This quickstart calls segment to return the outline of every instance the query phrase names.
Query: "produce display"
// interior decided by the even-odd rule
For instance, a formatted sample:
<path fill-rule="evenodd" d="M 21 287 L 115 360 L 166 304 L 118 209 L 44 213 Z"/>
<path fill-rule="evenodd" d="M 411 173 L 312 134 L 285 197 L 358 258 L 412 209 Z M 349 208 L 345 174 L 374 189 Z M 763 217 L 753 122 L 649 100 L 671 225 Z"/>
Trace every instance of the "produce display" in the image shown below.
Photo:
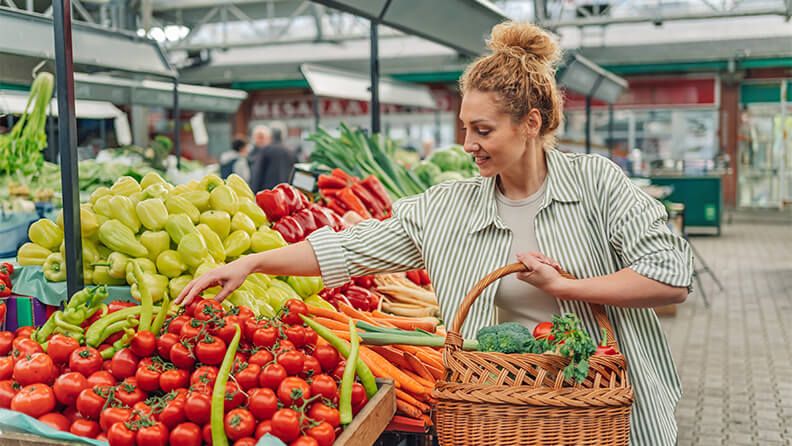
<path fill-rule="evenodd" d="M 336 168 L 329 174 L 320 175 L 317 182 L 319 191 L 328 207 L 342 215 L 351 211 L 356 213 L 363 219 L 373 218 L 381 220 L 391 217 L 392 203 L 390 198 L 380 182 L 375 176 L 371 175 L 362 180 L 346 173 L 340 169 Z"/>
<path fill-rule="evenodd" d="M 282 235 L 283 239 L 289 243 L 295 243 L 303 240 L 313 232 L 322 227 L 330 227 L 337 231 L 343 229 L 345 225 L 340 215 L 330 209 L 315 203 L 311 203 L 304 194 L 292 186 L 285 184 L 280 184 L 273 189 L 260 191 L 256 195 L 256 201 L 267 217 L 273 222 L 273 229 Z"/>
<path fill-rule="evenodd" d="M 472 177 L 478 174 L 478 169 L 473 159 L 469 154 L 465 153 L 461 146 L 456 145 L 449 148 L 438 150 L 432 153 L 426 160 L 419 163 L 413 168 L 413 172 L 426 184 L 431 186 L 437 184 L 447 181 L 453 181 L 462 179 Z"/>

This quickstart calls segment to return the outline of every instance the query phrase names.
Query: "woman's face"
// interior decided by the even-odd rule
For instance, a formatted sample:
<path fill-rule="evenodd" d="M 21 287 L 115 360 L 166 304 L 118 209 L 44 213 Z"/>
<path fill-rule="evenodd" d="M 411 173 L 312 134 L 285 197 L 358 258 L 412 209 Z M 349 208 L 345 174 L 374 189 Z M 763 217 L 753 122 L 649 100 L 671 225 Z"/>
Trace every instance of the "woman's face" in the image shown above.
<path fill-rule="evenodd" d="M 515 123 L 511 115 L 503 111 L 497 102 L 496 93 L 472 90 L 464 94 L 461 105 L 460 118 L 465 133 L 464 150 L 473 155 L 482 177 L 489 177 L 497 175 L 520 161 L 528 150 L 527 145 L 528 138 L 535 137 L 539 127 L 532 124 L 534 110 L 521 123 Z"/>

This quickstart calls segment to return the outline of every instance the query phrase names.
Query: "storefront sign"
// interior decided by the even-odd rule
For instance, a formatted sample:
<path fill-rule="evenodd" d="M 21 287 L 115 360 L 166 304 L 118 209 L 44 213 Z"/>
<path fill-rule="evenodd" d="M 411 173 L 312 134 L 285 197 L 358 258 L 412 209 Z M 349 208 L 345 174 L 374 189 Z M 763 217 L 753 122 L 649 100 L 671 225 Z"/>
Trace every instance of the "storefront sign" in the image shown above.
<path fill-rule="evenodd" d="M 715 78 L 689 78 L 685 77 L 673 78 L 656 78 L 636 77 L 627 79 L 629 83 L 629 87 L 614 105 L 618 108 L 669 108 L 699 106 L 718 106 L 717 83 Z M 565 101 L 566 109 L 580 109 L 585 107 L 585 97 L 567 91 Z M 607 105 L 603 102 L 595 100 L 591 103 L 595 107 L 603 107 Z"/>

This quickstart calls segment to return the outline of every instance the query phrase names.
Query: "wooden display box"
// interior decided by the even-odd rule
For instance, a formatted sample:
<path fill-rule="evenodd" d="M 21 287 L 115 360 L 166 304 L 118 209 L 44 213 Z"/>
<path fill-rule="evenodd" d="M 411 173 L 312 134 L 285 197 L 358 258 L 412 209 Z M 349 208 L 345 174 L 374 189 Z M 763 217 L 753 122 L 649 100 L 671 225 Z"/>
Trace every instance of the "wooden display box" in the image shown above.
<path fill-rule="evenodd" d="M 388 425 L 396 411 L 396 400 L 394 386 L 392 380 L 381 380 L 377 379 L 379 390 L 366 405 L 354 418 L 352 422 L 335 441 L 334 446 L 369 446 L 373 445 Z M 55 440 L 27 433 L 4 431 L 0 434 L 0 446 L 32 446 L 39 445 L 43 446 L 62 445 L 85 445 L 86 443 Z"/>

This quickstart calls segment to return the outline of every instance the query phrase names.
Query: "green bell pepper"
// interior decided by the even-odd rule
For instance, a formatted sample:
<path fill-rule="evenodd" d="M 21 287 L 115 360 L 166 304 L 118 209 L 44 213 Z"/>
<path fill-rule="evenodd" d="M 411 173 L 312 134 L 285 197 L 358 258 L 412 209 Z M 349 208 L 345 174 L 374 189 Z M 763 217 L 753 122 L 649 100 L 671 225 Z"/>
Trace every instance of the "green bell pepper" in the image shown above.
<path fill-rule="evenodd" d="M 148 251 L 145 246 L 140 243 L 136 238 L 132 230 L 118 220 L 108 220 L 99 228 L 99 240 L 105 245 L 115 251 L 124 253 L 133 257 L 144 257 L 148 255 Z"/>
<path fill-rule="evenodd" d="M 181 196 L 170 196 L 165 201 L 167 211 L 171 214 L 186 214 L 195 225 L 200 222 L 200 213 L 198 208 L 185 198 Z"/>
<path fill-rule="evenodd" d="M 225 249 L 223 243 L 218 234 L 213 231 L 208 225 L 202 223 L 196 226 L 196 228 L 203 238 L 210 256 L 211 255 L 215 262 L 221 262 L 225 261 Z"/>
<path fill-rule="evenodd" d="M 173 278 L 182 274 L 187 268 L 187 266 L 179 252 L 172 250 L 166 250 L 159 254 L 156 263 L 157 269 L 161 275 L 162 274 L 169 278 Z M 186 236 L 182 241 L 186 240 Z"/>
<path fill-rule="evenodd" d="M 237 257 L 249 250 L 251 241 L 250 236 L 245 230 L 237 230 L 229 235 L 224 241 L 224 245 L 226 257 Z"/>
<path fill-rule="evenodd" d="M 169 234 L 165 231 L 145 231 L 139 236 L 139 241 L 148 251 L 148 258 L 155 262 L 160 253 L 170 248 L 171 242 Z"/>
<path fill-rule="evenodd" d="M 201 213 L 200 217 L 200 223 L 208 225 L 222 240 L 226 239 L 230 233 L 231 223 L 231 218 L 230 214 L 224 211 L 215 210 L 212 210 Z"/>
<path fill-rule="evenodd" d="M 17 252 L 17 262 L 23 266 L 38 266 L 43 265 L 48 257 L 53 252 L 35 243 L 27 242 L 21 246 Z"/>
<path fill-rule="evenodd" d="M 191 203 L 201 212 L 209 210 L 210 195 L 208 191 L 202 190 L 191 190 L 178 195 L 186 199 Z"/>
<path fill-rule="evenodd" d="M 55 253 L 52 253 L 47 257 L 42 266 L 45 279 L 52 282 L 61 282 L 66 280 L 66 266 L 63 257 L 59 251 Z"/>
<path fill-rule="evenodd" d="M 122 176 L 116 180 L 114 184 L 111 186 L 110 190 L 114 195 L 118 195 L 129 196 L 133 194 L 141 191 L 141 187 L 139 183 L 133 178 L 129 176 Z"/>
<path fill-rule="evenodd" d="M 105 196 L 112 196 L 112 193 L 109 187 L 101 186 L 93 191 L 90 196 L 90 202 L 96 210 L 96 202 L 101 198 Z"/>
<path fill-rule="evenodd" d="M 143 176 L 140 182 L 140 187 L 144 190 L 151 186 L 155 184 L 168 184 L 157 172 L 150 172 Z"/>
<path fill-rule="evenodd" d="M 321 277 L 304 277 L 290 276 L 287 280 L 288 285 L 304 299 L 317 293 L 323 289 L 324 287 Z"/>
<path fill-rule="evenodd" d="M 189 217 L 184 214 L 169 215 L 165 227 L 165 228 L 171 239 L 178 245 L 184 236 L 191 233 L 197 233 L 195 227 Z"/>
<path fill-rule="evenodd" d="M 168 218 L 168 211 L 162 199 L 158 198 L 151 198 L 139 202 L 136 206 L 136 213 L 139 220 L 146 229 L 153 231 L 160 231 L 165 225 Z"/>
<path fill-rule="evenodd" d="M 236 174 L 230 174 L 225 181 L 227 186 L 228 186 L 235 191 L 239 199 L 246 199 L 251 201 L 255 200 L 255 196 L 253 192 L 248 184 L 243 178 Z"/>
<path fill-rule="evenodd" d="M 238 230 L 242 230 L 248 233 L 248 235 L 252 235 L 256 230 L 257 228 L 252 219 L 242 212 L 238 212 L 233 215 L 231 222 L 231 231 L 233 232 Z"/>
<path fill-rule="evenodd" d="M 52 250 L 58 248 L 63 239 L 63 230 L 54 222 L 46 218 L 42 218 L 31 225 L 28 229 L 28 236 L 31 241 L 47 249 Z"/>
<path fill-rule="evenodd" d="M 203 262 L 209 255 L 207 246 L 202 236 L 197 230 L 193 232 L 185 235 L 178 244 L 177 250 L 186 264 L 192 266 L 196 266 Z"/>
<path fill-rule="evenodd" d="M 135 205 L 130 198 L 122 195 L 118 195 L 111 198 L 110 202 L 111 210 L 111 217 L 119 221 L 132 230 L 133 233 L 137 233 L 140 229 L 141 224 L 136 212 Z"/>
<path fill-rule="evenodd" d="M 144 193 L 146 199 L 157 198 L 164 200 L 167 196 L 170 190 L 168 183 L 157 183 L 149 186 L 143 190 L 143 195 Z"/>
<path fill-rule="evenodd" d="M 253 252 L 257 253 L 279 248 L 286 246 L 287 244 L 280 233 L 267 227 L 263 227 L 251 235 L 251 248 Z"/>
<path fill-rule="evenodd" d="M 210 194 L 210 205 L 211 209 L 224 211 L 230 213 L 228 214 L 233 215 L 238 211 L 239 201 L 236 192 L 228 186 L 224 185 L 220 185 L 213 189 Z"/>
<path fill-rule="evenodd" d="M 210 193 L 216 188 L 225 185 L 223 181 L 218 175 L 214 174 L 208 174 L 201 179 L 199 183 L 199 188 Z"/>
<path fill-rule="evenodd" d="M 143 273 L 143 282 L 151 295 L 152 302 L 159 302 L 168 292 L 169 279 L 163 275 L 157 274 Z M 131 296 L 137 300 L 141 301 L 141 295 L 138 284 L 133 282 L 130 291 Z"/>
<path fill-rule="evenodd" d="M 106 218 L 112 218 L 112 206 L 109 204 L 114 195 L 106 195 L 101 197 L 93 204 L 93 208 L 95 213 L 97 217 L 102 216 Z"/>
<path fill-rule="evenodd" d="M 239 212 L 246 214 L 253 222 L 257 229 L 258 228 L 270 224 L 264 212 L 257 204 L 250 200 L 244 199 L 239 199 Z"/>
<path fill-rule="evenodd" d="M 132 263 L 137 263 L 140 268 L 147 274 L 157 274 L 156 264 L 147 258 L 136 258 L 128 261 L 125 267 L 125 277 L 128 284 L 131 285 L 134 283 L 133 268 Z"/>
<path fill-rule="evenodd" d="M 194 277 L 188 274 L 173 278 L 169 282 L 169 295 L 174 299 L 179 296 L 181 292 L 189 283 Z"/>

